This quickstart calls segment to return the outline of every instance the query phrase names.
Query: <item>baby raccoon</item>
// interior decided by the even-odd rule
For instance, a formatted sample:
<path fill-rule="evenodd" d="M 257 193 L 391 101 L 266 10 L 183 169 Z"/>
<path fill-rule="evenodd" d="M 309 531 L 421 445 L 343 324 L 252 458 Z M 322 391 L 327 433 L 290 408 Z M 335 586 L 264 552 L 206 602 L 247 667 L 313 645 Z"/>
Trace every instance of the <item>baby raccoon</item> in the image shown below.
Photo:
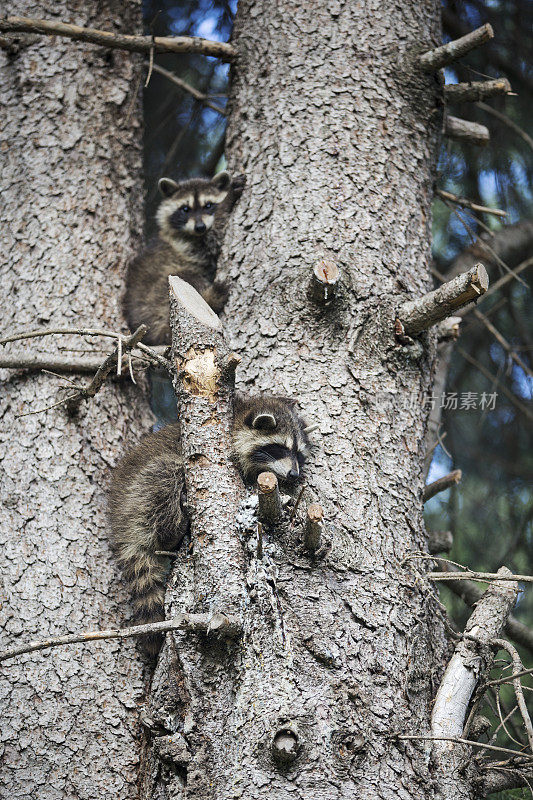
<path fill-rule="evenodd" d="M 156 555 L 156 551 L 176 549 L 188 531 L 188 521 L 184 508 L 184 480 L 181 452 L 179 422 L 144 437 L 138 445 L 124 457 L 113 472 L 109 496 L 109 514 L 113 540 L 126 580 L 130 583 L 137 617 L 143 622 L 163 619 L 165 582 L 168 563 L 167 558 Z M 261 471 L 272 471 L 284 482 L 294 482 L 300 475 L 309 447 L 305 424 L 295 410 L 296 402 L 288 398 L 265 395 L 252 397 L 237 394 L 234 401 L 233 438 L 233 456 L 247 482 L 253 481 Z M 161 637 L 151 637 L 143 645 L 152 653 L 157 651 Z"/>
<path fill-rule="evenodd" d="M 221 312 L 227 299 L 228 291 L 224 282 L 215 281 L 216 261 L 224 228 L 232 208 L 244 188 L 244 176 L 237 176 L 233 181 L 227 172 L 221 172 L 212 179 L 193 179 L 178 183 L 166 177 L 159 180 L 159 188 L 163 197 L 156 214 L 158 233 L 155 238 L 128 266 L 124 302 L 124 314 L 132 332 L 143 322 L 150 328 L 143 340 L 147 345 L 170 344 L 171 338 L 169 323 L 168 275 L 178 275 L 196 288 L 217 314 Z"/>

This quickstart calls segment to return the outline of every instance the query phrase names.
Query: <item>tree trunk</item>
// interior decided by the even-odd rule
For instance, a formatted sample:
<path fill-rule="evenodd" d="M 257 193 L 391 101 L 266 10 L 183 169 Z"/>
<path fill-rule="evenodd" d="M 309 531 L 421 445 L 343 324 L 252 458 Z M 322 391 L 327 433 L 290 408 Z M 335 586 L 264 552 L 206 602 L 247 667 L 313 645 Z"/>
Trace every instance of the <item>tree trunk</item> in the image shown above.
<path fill-rule="evenodd" d="M 123 330 L 120 303 L 123 270 L 142 230 L 140 104 L 136 99 L 138 56 L 59 39 L 21 36 L 17 52 L 0 51 L 0 87 L 3 113 L 0 149 L 3 155 L 2 205 L 3 209 L 2 310 L 3 334 L 45 326 L 83 326 Z M 50 375 L 3 370 L 2 483 L 1 560 L 5 591 L 1 610 L 4 647 L 23 641 L 92 628 L 119 626 L 129 614 L 129 602 L 109 547 L 105 514 L 105 486 L 109 471 L 128 442 L 135 442 L 152 420 L 142 392 L 130 384 L 109 383 L 72 418 L 63 406 L 30 416 L 16 416 L 54 404 L 61 381 Z M 133 642 L 73 646 L 32 654 L 5 663 L 1 684 L 3 769 L 0 797 L 82 800 L 109 796 L 128 799 L 135 796 L 139 753 L 136 706 L 143 692 L 143 666 Z M 140 30 L 140 3 L 74 2 L 59 1 L 30 9 L 38 16 L 129 32 Z M 49 337 L 9 346 L 11 352 L 29 349 L 58 354 L 58 346 L 100 351 L 105 340 L 74 337 Z M 29 5 L 18 0 L 10 3 L 9 13 L 25 15 Z M 77 383 L 87 383 L 87 377 L 72 375 Z"/>
<path fill-rule="evenodd" d="M 397 740 L 395 733 L 429 734 L 432 700 L 445 663 L 446 647 L 437 595 L 406 555 L 426 549 L 422 513 L 424 438 L 436 335 L 424 333 L 416 344 L 402 348 L 393 338 L 395 311 L 401 302 L 430 290 L 430 213 L 438 128 L 437 83 L 414 67 L 415 56 L 438 40 L 439 5 L 408 0 L 388 6 L 336 2 L 240 2 L 233 39 L 239 56 L 234 70 L 227 152 L 230 168 L 248 175 L 245 193 L 231 220 L 221 262 L 233 286 L 224 321 L 228 343 L 243 359 L 237 373 L 237 387 L 297 396 L 309 421 L 321 425 L 296 523 L 263 530 L 262 548 L 256 546 L 256 529 L 242 512 L 239 523 L 245 559 L 241 582 L 246 591 L 242 646 L 211 649 L 190 637 L 169 648 L 159 666 L 152 707 L 163 707 L 175 738 L 158 737 L 168 774 L 159 784 L 154 767 L 146 797 L 229 798 L 435 798 L 428 742 Z M 312 558 L 302 545 L 306 507 L 314 500 L 325 508 L 325 546 Z M 310 287 L 314 267 L 326 258 L 341 270 L 333 302 L 319 306 Z M 206 609 L 181 556 L 169 593 L 170 603 L 189 602 L 184 611 Z M 165 687 L 179 670 L 179 691 L 171 703 Z M 194 544 L 190 564 L 194 562 L 203 541 Z"/>

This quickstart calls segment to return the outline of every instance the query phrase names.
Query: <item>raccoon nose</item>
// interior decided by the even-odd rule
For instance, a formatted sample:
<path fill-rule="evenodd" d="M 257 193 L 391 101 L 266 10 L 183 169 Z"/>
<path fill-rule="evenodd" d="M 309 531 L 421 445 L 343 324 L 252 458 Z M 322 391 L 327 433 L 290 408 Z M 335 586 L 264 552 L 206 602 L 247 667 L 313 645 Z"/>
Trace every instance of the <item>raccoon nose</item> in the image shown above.
<path fill-rule="evenodd" d="M 198 221 L 195 225 L 195 232 L 198 233 L 204 233 L 206 230 L 206 226 L 202 221 Z"/>
<path fill-rule="evenodd" d="M 299 471 L 294 469 L 291 469 L 288 473 L 287 478 L 290 480 L 296 480 L 299 476 Z"/>

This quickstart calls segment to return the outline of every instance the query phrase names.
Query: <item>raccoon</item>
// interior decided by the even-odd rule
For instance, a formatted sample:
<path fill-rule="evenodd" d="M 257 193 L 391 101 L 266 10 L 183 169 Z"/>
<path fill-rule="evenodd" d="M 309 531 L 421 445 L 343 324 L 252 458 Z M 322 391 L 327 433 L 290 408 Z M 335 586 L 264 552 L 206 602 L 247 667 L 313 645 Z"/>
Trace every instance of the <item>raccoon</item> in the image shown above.
<path fill-rule="evenodd" d="M 124 314 L 132 332 L 143 322 L 149 329 L 143 340 L 147 345 L 171 344 L 168 297 L 168 275 L 178 275 L 196 288 L 217 314 L 222 311 L 228 296 L 227 284 L 215 280 L 216 262 L 226 222 L 233 207 L 244 187 L 245 179 L 241 174 L 232 179 L 227 172 L 221 172 L 212 179 L 193 179 L 178 183 L 166 177 L 159 180 L 159 188 L 163 197 L 156 214 L 158 233 L 155 238 L 128 266 L 124 302 Z"/>
<path fill-rule="evenodd" d="M 108 510 L 113 541 L 124 575 L 132 590 L 136 615 L 139 622 L 156 621 L 164 618 L 164 595 L 168 560 L 155 552 L 176 549 L 188 532 L 189 522 L 185 509 L 184 480 L 179 423 L 173 423 L 155 433 L 150 433 L 125 456 L 113 472 L 109 495 Z M 254 480 L 261 471 L 269 470 L 275 473 L 282 482 L 293 483 L 299 478 L 309 447 L 305 424 L 295 410 L 296 402 L 288 398 L 265 395 L 253 397 L 237 394 L 234 401 L 234 414 L 232 430 L 233 446 L 232 455 L 247 482 Z M 152 654 L 157 652 L 162 637 L 150 636 L 143 643 L 144 649 Z"/>

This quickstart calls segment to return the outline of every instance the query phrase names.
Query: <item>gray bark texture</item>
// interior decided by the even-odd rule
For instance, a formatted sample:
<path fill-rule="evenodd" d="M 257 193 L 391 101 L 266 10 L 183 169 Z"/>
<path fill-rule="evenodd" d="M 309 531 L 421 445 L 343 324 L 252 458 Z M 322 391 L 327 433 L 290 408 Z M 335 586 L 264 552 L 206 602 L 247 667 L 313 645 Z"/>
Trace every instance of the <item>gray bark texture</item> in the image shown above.
<path fill-rule="evenodd" d="M 2 195 L 2 325 L 4 334 L 44 326 L 78 326 L 123 328 L 120 306 L 123 271 L 142 230 L 140 105 L 132 95 L 137 85 L 137 56 L 55 38 L 23 38 L 17 55 L 0 52 Z M 110 467 L 116 462 L 128 442 L 135 442 L 153 421 L 141 390 L 127 381 L 109 381 L 94 399 L 82 403 L 78 415 L 70 418 L 63 407 L 16 419 L 16 415 L 56 403 L 61 380 L 50 375 L 2 370 L 0 453 L 2 470 L 1 493 L 0 555 L 3 584 L 0 618 L 2 649 L 37 638 L 124 625 L 131 607 L 108 543 L 105 514 L 105 489 Z M 144 690 L 143 664 L 133 641 L 80 644 L 20 656 L 5 663 L 0 681 L 1 757 L 0 797 L 19 800 L 85 800 L 135 797 L 139 754 L 138 706 Z M 34 14 L 113 30 L 140 31 L 140 4 L 135 0 L 120 4 L 93 0 L 32 3 L 12 0 L 9 13 Z M 59 336 L 12 345 L 27 352 L 34 350 L 58 356 L 58 346 L 111 351 L 115 341 Z M 79 383 L 87 383 L 87 376 L 70 376 Z"/>
<path fill-rule="evenodd" d="M 243 359 L 237 371 L 237 388 L 297 396 L 309 423 L 319 422 L 304 495 L 293 521 L 262 526 L 262 544 L 259 548 L 252 496 L 237 517 L 243 556 L 239 561 L 234 541 L 229 538 L 231 574 L 242 573 L 244 634 L 239 644 L 210 647 L 201 639 L 181 634 L 168 643 L 157 669 L 149 711 L 154 727 L 153 749 L 162 767 L 158 773 L 151 759 L 143 795 L 151 798 L 357 800 L 434 798 L 430 742 L 398 741 L 394 733 L 429 734 L 431 703 L 446 661 L 446 645 L 436 592 L 403 557 L 426 548 L 422 516 L 424 437 L 427 421 L 424 400 L 431 388 L 436 335 L 426 332 L 414 346 L 401 347 L 393 338 L 395 311 L 400 303 L 430 291 L 430 213 L 438 128 L 437 82 L 414 66 L 418 55 L 440 41 L 438 3 L 407 0 L 386 5 L 317 0 L 239 1 L 233 41 L 238 53 L 233 79 L 227 153 L 231 170 L 247 174 L 246 191 L 229 224 L 220 265 L 232 284 L 224 321 L 226 341 Z M 180 553 L 169 588 L 168 606 L 188 612 L 226 609 L 205 608 L 204 575 L 196 587 L 191 565 L 206 563 L 197 549 L 213 546 L 200 532 L 209 519 L 198 526 L 192 554 Z M 334 301 L 325 307 L 312 299 L 312 269 L 323 259 L 336 262 L 341 276 Z M 311 501 L 324 508 L 324 545 L 314 554 L 304 548 L 305 512 Z M 217 431 L 224 412 L 213 400 L 211 425 Z M 210 589 L 221 607 L 236 594 Z M 227 503 L 233 506 L 237 490 L 226 490 Z"/>

